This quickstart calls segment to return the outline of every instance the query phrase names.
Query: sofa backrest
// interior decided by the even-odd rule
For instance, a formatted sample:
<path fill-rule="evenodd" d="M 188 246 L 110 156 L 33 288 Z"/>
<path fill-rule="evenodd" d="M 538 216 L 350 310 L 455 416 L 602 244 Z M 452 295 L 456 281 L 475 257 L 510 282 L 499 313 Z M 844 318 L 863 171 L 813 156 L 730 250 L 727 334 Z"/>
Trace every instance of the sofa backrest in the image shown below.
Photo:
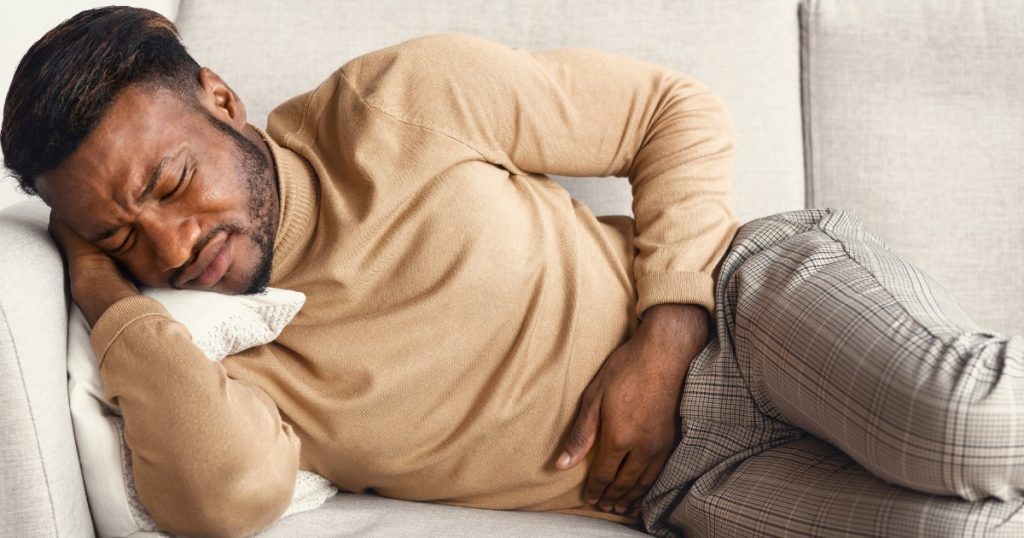
<path fill-rule="evenodd" d="M 801 9 L 807 148 L 808 197 L 810 206 L 844 208 L 857 215 L 896 252 L 916 264 L 946 287 L 981 327 L 1024 336 L 1024 58 L 1024 3 L 1017 0 L 893 2 L 889 0 L 819 0 L 807 2 Z"/>
<path fill-rule="evenodd" d="M 802 207 L 835 207 L 852 211 L 895 250 L 936 278 L 984 328 L 1024 335 L 1024 218 L 1024 102 L 1019 91 L 1024 75 L 1024 5 L 1016 0 L 963 1 L 805 0 L 798 11 L 798 0 L 682 0 L 650 4 L 600 0 L 535 0 L 418 2 L 387 0 L 356 4 L 326 0 L 291 2 L 228 0 L 213 2 L 182 0 L 177 21 L 187 46 L 200 62 L 219 72 L 243 96 L 255 124 L 264 124 L 267 113 L 283 100 L 310 89 L 350 58 L 419 35 L 453 31 L 477 34 L 513 47 L 539 49 L 567 46 L 597 47 L 681 70 L 707 83 L 729 105 L 736 131 L 737 157 L 734 203 L 741 220 Z M 598 214 L 630 214 L 630 191 L 625 179 L 557 179 Z"/>
<path fill-rule="evenodd" d="M 258 2 L 244 0 L 182 1 L 176 21 L 187 46 L 200 63 L 216 70 L 243 98 L 253 122 L 262 125 L 269 110 L 286 99 L 309 90 L 352 57 L 420 35 L 448 32 L 472 33 L 515 47 L 531 50 L 572 46 L 595 47 L 679 69 L 706 83 L 722 97 L 732 113 L 737 138 L 736 207 L 741 220 L 804 206 L 797 0 L 680 0 L 672 2 L 633 3 L 616 0 L 535 0 L 416 2 L 405 0 L 378 0 L 358 3 L 329 0 Z M 598 214 L 630 214 L 630 190 L 625 180 L 570 180 L 556 177 Z"/>

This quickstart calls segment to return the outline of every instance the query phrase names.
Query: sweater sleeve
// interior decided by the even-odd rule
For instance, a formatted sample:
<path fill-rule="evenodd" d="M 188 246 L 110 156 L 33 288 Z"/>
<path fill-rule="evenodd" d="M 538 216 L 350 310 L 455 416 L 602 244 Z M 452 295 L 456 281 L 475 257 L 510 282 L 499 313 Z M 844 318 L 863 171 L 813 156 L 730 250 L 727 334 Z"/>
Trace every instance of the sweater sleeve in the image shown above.
<path fill-rule="evenodd" d="M 535 52 L 513 49 L 468 35 L 440 35 L 409 41 L 347 65 L 342 71 L 359 86 L 361 81 L 371 81 L 373 90 L 366 99 L 371 105 L 464 142 L 487 160 L 518 174 L 551 174 L 571 176 L 628 176 L 633 192 L 632 206 L 636 224 L 634 273 L 638 295 L 637 314 L 658 303 L 692 303 L 713 310 L 713 270 L 727 249 L 738 225 L 730 204 L 734 162 L 734 140 L 731 119 L 721 99 L 701 83 L 680 72 L 591 49 L 561 49 Z M 380 83 L 384 77 L 397 77 L 396 73 L 413 73 L 402 79 Z"/>
<path fill-rule="evenodd" d="M 211 361 L 193 344 L 186 328 L 169 317 L 165 309 L 153 299 L 139 295 L 121 300 L 106 311 L 97 322 L 90 337 L 100 363 L 100 372 L 108 399 L 120 406 L 124 417 L 126 442 L 131 449 L 134 480 L 140 499 L 161 528 L 188 535 L 249 535 L 273 523 L 286 510 L 291 498 L 298 466 L 300 442 L 290 425 L 283 422 L 273 401 L 260 388 L 228 377 L 222 365 Z"/>

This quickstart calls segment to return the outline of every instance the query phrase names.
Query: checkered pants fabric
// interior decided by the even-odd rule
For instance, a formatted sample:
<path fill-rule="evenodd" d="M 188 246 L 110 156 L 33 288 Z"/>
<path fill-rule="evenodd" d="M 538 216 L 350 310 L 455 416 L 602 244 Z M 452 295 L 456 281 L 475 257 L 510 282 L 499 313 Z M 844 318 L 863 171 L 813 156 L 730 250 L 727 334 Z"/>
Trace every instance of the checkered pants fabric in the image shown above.
<path fill-rule="evenodd" d="M 935 281 L 891 252 L 849 213 L 827 209 L 789 212 L 753 221 L 741 227 L 722 262 L 716 286 L 716 335 L 691 364 L 680 407 L 683 438 L 642 505 L 646 530 L 657 536 L 1024 536 L 1024 337 L 1008 337 L 980 329 Z"/>

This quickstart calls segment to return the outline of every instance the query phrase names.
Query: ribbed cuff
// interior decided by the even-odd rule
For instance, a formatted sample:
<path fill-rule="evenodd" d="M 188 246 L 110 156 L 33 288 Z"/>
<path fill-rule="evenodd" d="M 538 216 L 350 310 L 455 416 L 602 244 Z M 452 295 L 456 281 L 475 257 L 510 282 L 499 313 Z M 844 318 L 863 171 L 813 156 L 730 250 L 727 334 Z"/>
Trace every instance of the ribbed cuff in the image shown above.
<path fill-rule="evenodd" d="M 135 295 L 119 300 L 107 309 L 97 321 L 92 330 L 90 337 L 91 343 L 101 367 L 109 348 L 116 339 L 129 325 L 138 320 L 150 316 L 171 317 L 163 305 L 154 299 L 143 295 Z"/>
<path fill-rule="evenodd" d="M 636 282 L 638 298 L 636 309 L 637 317 L 642 317 L 644 311 L 653 305 L 671 303 L 701 305 L 713 315 L 714 311 L 714 280 L 709 274 L 700 272 L 664 272 L 647 274 Z"/>

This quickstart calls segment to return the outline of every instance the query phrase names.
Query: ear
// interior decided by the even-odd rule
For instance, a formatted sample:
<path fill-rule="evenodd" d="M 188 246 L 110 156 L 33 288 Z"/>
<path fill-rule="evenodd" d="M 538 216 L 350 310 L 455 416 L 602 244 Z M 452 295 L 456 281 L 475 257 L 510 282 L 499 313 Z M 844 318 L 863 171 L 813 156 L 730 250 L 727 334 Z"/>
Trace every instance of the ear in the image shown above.
<path fill-rule="evenodd" d="M 240 131 L 247 125 L 246 111 L 244 105 L 238 96 L 221 77 L 208 67 L 202 67 L 198 73 L 199 91 L 199 98 L 201 105 L 217 118 Z"/>

